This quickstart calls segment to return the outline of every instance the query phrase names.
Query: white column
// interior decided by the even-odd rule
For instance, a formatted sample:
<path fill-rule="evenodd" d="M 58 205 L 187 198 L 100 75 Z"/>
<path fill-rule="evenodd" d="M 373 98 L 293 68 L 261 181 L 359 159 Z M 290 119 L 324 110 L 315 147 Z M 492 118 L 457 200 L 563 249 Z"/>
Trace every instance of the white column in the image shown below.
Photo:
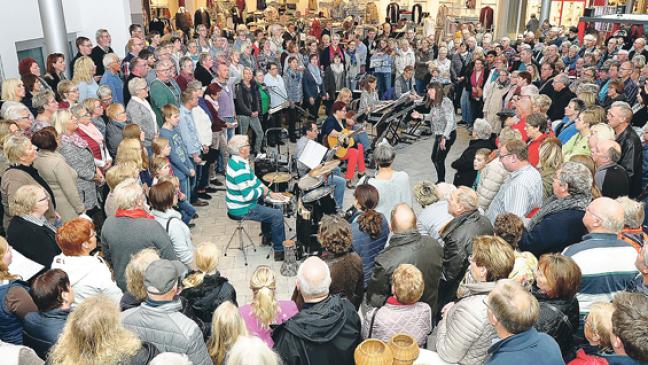
<path fill-rule="evenodd" d="M 70 59 L 72 55 L 69 52 L 66 27 L 63 9 L 62 0 L 38 0 L 41 23 L 46 46 L 46 54 L 59 53 L 65 55 L 66 61 Z"/>
<path fill-rule="evenodd" d="M 549 19 L 550 15 L 551 5 L 551 0 L 542 0 L 541 8 L 541 12 L 539 20 L 541 25 L 545 20 Z"/>

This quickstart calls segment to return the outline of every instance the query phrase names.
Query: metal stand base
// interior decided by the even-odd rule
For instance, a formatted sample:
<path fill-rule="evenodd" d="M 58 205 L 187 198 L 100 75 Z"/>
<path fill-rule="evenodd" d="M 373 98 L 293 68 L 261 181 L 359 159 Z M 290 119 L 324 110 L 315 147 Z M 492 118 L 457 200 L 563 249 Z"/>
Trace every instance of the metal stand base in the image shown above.
<path fill-rule="evenodd" d="M 230 249 L 238 249 L 243 253 L 245 266 L 248 266 L 247 256 L 245 248 L 252 247 L 254 252 L 256 252 L 256 246 L 247 232 L 243 226 L 243 221 L 238 221 L 238 224 L 227 245 L 225 248 L 224 256 L 227 256 L 227 251 Z M 238 239 L 239 243 L 238 247 L 234 247 L 230 248 L 230 244 L 231 245 L 238 232 Z M 244 244 L 243 233 L 247 238 L 249 244 Z"/>

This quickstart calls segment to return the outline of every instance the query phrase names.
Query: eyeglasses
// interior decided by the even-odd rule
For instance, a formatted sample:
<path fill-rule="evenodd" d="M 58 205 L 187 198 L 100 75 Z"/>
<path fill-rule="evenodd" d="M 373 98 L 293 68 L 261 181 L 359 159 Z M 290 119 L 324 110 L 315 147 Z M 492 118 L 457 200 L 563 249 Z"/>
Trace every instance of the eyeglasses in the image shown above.
<path fill-rule="evenodd" d="M 510 154 L 500 155 L 499 158 L 500 160 L 504 159 L 506 157 L 513 155 L 512 153 L 508 153 Z"/>
<path fill-rule="evenodd" d="M 38 202 L 42 202 L 50 200 L 49 199 L 49 197 L 48 196 L 44 196 L 44 197 L 39 199 Z"/>
<path fill-rule="evenodd" d="M 246 145 L 241 146 L 240 149 L 247 148 L 245 147 L 250 147 L 250 144 L 246 144 Z"/>

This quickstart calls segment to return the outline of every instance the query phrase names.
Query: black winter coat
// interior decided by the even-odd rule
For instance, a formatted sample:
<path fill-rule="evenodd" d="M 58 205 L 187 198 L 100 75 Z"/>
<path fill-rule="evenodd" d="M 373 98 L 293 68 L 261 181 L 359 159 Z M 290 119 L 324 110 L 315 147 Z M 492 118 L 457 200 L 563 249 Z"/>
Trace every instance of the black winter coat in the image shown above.
<path fill-rule="evenodd" d="M 203 87 L 207 86 L 211 83 L 214 78 L 214 74 L 213 74 L 199 63 L 197 63 L 194 72 L 194 77 L 199 81 L 202 83 Z"/>
<path fill-rule="evenodd" d="M 202 283 L 195 287 L 184 289 L 180 295 L 188 300 L 189 305 L 193 310 L 197 317 L 207 324 L 211 323 L 213 313 L 217 307 L 225 301 L 229 301 L 238 306 L 236 299 L 236 291 L 226 278 L 222 277 L 218 271 L 214 274 L 205 276 Z"/>
<path fill-rule="evenodd" d="M 552 102 L 550 107 L 547 113 L 549 119 L 553 121 L 562 119 L 564 115 L 564 111 L 565 107 L 569 104 L 570 100 L 576 97 L 574 93 L 567 87 L 559 92 L 554 91 L 553 86 L 545 88 L 546 91 L 543 93 L 551 98 Z"/>
<path fill-rule="evenodd" d="M 540 313 L 539 318 L 535 326 L 538 331 L 546 333 L 555 339 L 559 345 L 562 353 L 563 359 L 568 362 L 575 357 L 575 345 L 574 336 L 579 324 L 579 305 L 578 300 L 574 297 L 570 299 L 564 299 L 550 298 L 539 292 L 538 288 L 534 286 L 532 292 L 537 299 L 540 305 Z"/>
<path fill-rule="evenodd" d="M 45 266 L 44 270 L 49 270 L 54 257 L 62 253 L 56 242 L 55 237 L 56 233 L 45 226 L 40 226 L 24 219 L 19 216 L 14 216 L 11 220 L 7 229 L 6 236 L 8 242 L 14 249 L 33 261 Z"/>
<path fill-rule="evenodd" d="M 626 129 L 619 134 L 616 140 L 620 145 L 622 151 L 621 158 L 617 163 L 626 169 L 630 182 L 630 192 L 629 196 L 633 198 L 637 197 L 641 192 L 642 160 L 642 146 L 640 138 L 629 124 Z"/>
<path fill-rule="evenodd" d="M 477 150 L 484 148 L 491 150 L 495 150 L 495 134 L 492 134 L 490 139 L 480 139 L 470 140 L 468 146 L 457 160 L 452 163 L 451 167 L 457 170 L 453 183 L 456 187 L 461 186 L 472 187 L 475 181 L 478 172 L 474 169 L 473 164 Z"/>
<path fill-rule="evenodd" d="M 238 83 L 235 87 L 235 105 L 236 115 L 251 116 L 253 112 L 260 112 L 260 107 L 258 86 L 256 82 L 252 80 L 250 83 L 250 87 L 248 88 L 244 86 L 243 82 Z"/>
<path fill-rule="evenodd" d="M 582 237 L 588 232 L 582 222 L 582 219 L 585 213 L 584 210 L 574 209 L 565 209 L 545 215 L 530 231 L 525 228 L 519 245 L 520 251 L 528 251 L 534 254 L 537 258 L 546 253 L 560 253 L 569 245 L 582 241 Z"/>
<path fill-rule="evenodd" d="M 424 291 L 420 301 L 427 303 L 434 313 L 436 309 L 439 280 L 442 274 L 443 250 L 439 243 L 432 237 L 422 235 L 414 230 L 404 233 L 394 233 L 390 239 L 389 246 L 376 256 L 373 274 L 367 286 L 366 301 L 371 307 L 382 307 L 391 293 L 391 276 L 395 269 L 401 264 L 405 263 L 414 265 L 422 272 L 424 280 Z"/>
<path fill-rule="evenodd" d="M 446 304 L 455 299 L 457 289 L 468 267 L 468 258 L 472 253 L 472 240 L 475 236 L 484 235 L 493 235 L 493 228 L 489 219 L 480 214 L 478 210 L 465 213 L 464 214 L 451 220 L 442 231 L 440 236 L 445 244 L 443 248 L 443 261 L 442 274 L 439 286 L 439 300 L 437 308 L 439 310 Z"/>
<path fill-rule="evenodd" d="M 300 365 L 304 364 L 317 365 L 354 365 L 354 349 L 362 342 L 360 318 L 354 306 L 348 300 L 337 295 L 332 295 L 322 301 L 303 309 L 296 315 L 273 330 L 274 349 L 281 357 L 285 365 Z"/>

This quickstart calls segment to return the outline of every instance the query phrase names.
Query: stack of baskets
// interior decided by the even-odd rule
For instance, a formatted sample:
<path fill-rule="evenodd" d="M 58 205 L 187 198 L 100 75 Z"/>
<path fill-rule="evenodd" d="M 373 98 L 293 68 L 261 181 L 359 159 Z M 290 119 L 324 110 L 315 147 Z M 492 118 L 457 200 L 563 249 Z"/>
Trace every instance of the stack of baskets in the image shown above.
<path fill-rule="evenodd" d="M 412 336 L 402 333 L 398 333 L 391 337 L 388 343 L 382 341 L 377 339 L 368 339 L 362 342 L 356 349 L 354 353 L 354 358 L 356 365 L 412 365 L 419 355 L 419 350 L 417 342 Z"/>

